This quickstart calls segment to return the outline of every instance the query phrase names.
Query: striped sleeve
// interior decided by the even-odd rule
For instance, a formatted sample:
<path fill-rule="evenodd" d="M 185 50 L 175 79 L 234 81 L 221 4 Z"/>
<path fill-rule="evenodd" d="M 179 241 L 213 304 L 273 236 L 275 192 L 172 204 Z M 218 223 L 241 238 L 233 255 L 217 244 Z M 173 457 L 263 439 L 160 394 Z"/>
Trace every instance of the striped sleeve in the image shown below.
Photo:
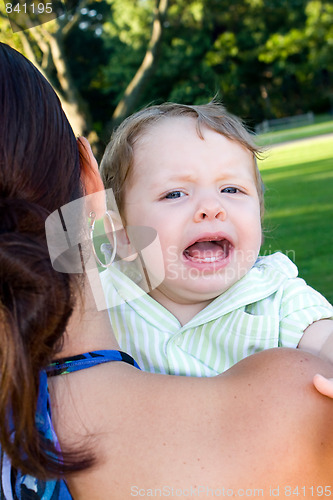
<path fill-rule="evenodd" d="M 316 321 L 324 319 L 333 319 L 333 306 L 319 293 L 306 284 L 304 280 L 299 278 L 287 280 L 285 287 L 280 308 L 280 334 L 279 345 L 286 347 L 297 347 L 298 344 L 306 328 Z"/>

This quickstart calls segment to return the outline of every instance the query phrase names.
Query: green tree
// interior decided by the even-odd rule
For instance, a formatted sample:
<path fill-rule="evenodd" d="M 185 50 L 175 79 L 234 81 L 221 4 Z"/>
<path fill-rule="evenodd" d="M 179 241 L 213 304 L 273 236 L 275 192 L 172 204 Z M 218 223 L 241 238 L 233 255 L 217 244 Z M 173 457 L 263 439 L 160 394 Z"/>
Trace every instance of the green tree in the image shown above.
<path fill-rule="evenodd" d="M 75 81 L 72 77 L 69 60 L 66 56 L 65 40 L 76 25 L 80 16 L 80 10 L 85 4 L 87 0 L 81 0 L 70 12 L 47 23 L 24 30 L 18 31 L 14 34 L 9 34 L 8 20 L 3 11 L 1 13 L 1 31 L 5 28 L 6 37 L 2 36 L 2 39 L 21 51 L 27 56 L 52 84 L 57 92 L 62 102 L 64 108 L 71 120 L 72 126 L 77 134 L 83 134 L 88 133 L 91 125 L 91 119 L 89 110 L 79 92 Z M 25 18 L 26 25 L 29 26 L 29 19 L 27 15 Z"/>
<path fill-rule="evenodd" d="M 16 34 L 11 33 L 7 17 L 2 13 L 0 19 L 1 36 L 26 54 L 44 72 L 59 94 L 77 134 L 96 132 L 102 148 L 114 127 L 127 115 L 145 105 L 169 100 L 188 103 L 204 103 L 217 94 L 231 111 L 254 124 L 265 119 L 309 111 L 327 111 L 332 90 L 333 5 L 327 0 L 180 0 L 80 0 L 66 15 L 48 23 Z"/>
<path fill-rule="evenodd" d="M 2 39 L 21 51 L 33 62 L 52 84 L 62 100 L 63 106 L 76 133 L 87 135 L 95 128 L 101 136 L 106 121 L 111 120 L 113 126 L 133 110 L 140 98 L 140 94 L 156 67 L 164 20 L 168 5 L 168 0 L 156 0 L 156 4 L 151 0 L 133 2 L 128 0 L 98 1 L 80 0 L 63 15 L 45 24 L 20 31 L 14 34 L 10 33 L 8 18 L 4 12 L 0 11 Z M 103 97 L 112 84 L 118 102 L 108 108 L 108 117 L 103 112 Z M 113 77 L 121 75 L 123 69 L 131 76 L 128 85 L 124 87 L 124 79 L 116 84 Z M 104 67 L 113 69 L 110 71 L 101 71 Z M 134 71 L 132 75 L 130 65 Z"/>
<path fill-rule="evenodd" d="M 332 92 L 332 81 L 331 77 L 333 56 L 330 48 L 333 42 L 333 6 L 330 2 L 318 0 L 310 0 L 303 5 L 304 20 L 296 25 L 295 23 L 288 31 L 279 30 L 273 33 L 268 37 L 265 44 L 261 47 L 258 58 L 268 69 L 270 76 L 270 88 L 275 90 L 274 100 L 274 114 L 278 116 L 282 113 L 286 113 L 287 106 L 291 115 L 309 109 L 316 111 L 324 111 L 328 109 L 330 96 Z M 280 97 L 276 91 L 279 87 L 281 90 Z"/>

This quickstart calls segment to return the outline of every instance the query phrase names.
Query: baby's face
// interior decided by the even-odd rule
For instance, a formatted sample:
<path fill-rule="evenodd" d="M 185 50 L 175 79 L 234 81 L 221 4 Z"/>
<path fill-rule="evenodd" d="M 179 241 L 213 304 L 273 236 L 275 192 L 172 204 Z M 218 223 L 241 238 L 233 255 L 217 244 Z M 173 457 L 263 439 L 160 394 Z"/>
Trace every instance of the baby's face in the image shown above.
<path fill-rule="evenodd" d="M 260 205 L 254 175 L 254 162 L 252 154 L 239 144 L 206 127 L 202 127 L 203 141 L 196 132 L 196 121 L 190 117 L 169 118 L 150 128 L 134 147 L 134 167 L 124 193 L 124 214 L 127 226 L 152 226 L 158 233 L 163 255 L 165 278 L 162 284 L 150 294 L 160 301 L 163 296 L 180 304 L 197 303 L 214 299 L 246 274 L 254 264 L 259 252 L 261 241 Z M 148 269 L 154 274 L 154 256 L 144 258 Z"/>

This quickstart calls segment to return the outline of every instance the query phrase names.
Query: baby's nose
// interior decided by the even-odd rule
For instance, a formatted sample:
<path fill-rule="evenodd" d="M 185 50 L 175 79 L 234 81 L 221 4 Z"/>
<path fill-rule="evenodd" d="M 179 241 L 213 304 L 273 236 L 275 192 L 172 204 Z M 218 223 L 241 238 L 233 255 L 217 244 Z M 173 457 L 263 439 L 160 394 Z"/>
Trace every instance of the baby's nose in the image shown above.
<path fill-rule="evenodd" d="M 226 217 L 226 211 L 222 204 L 214 200 L 210 200 L 208 199 L 201 203 L 198 209 L 196 210 L 194 218 L 195 222 L 200 222 L 203 220 L 212 220 L 217 219 L 223 221 Z"/>

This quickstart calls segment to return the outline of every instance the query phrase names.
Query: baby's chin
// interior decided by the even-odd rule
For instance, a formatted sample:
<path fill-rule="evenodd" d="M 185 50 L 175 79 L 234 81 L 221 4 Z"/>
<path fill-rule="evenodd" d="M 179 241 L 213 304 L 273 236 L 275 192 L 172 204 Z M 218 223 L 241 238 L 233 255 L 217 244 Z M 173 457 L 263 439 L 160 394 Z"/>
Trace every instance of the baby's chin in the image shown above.
<path fill-rule="evenodd" d="M 171 297 L 172 296 L 174 301 L 180 304 L 193 304 L 201 302 L 211 302 L 231 287 L 233 283 L 231 284 L 227 283 L 209 282 L 202 280 L 195 280 L 197 281 L 190 280 L 175 284 L 174 282 L 171 289 L 169 281 L 165 280 L 162 286 L 158 287 L 159 291 Z M 167 290 L 171 290 L 168 293 Z"/>

